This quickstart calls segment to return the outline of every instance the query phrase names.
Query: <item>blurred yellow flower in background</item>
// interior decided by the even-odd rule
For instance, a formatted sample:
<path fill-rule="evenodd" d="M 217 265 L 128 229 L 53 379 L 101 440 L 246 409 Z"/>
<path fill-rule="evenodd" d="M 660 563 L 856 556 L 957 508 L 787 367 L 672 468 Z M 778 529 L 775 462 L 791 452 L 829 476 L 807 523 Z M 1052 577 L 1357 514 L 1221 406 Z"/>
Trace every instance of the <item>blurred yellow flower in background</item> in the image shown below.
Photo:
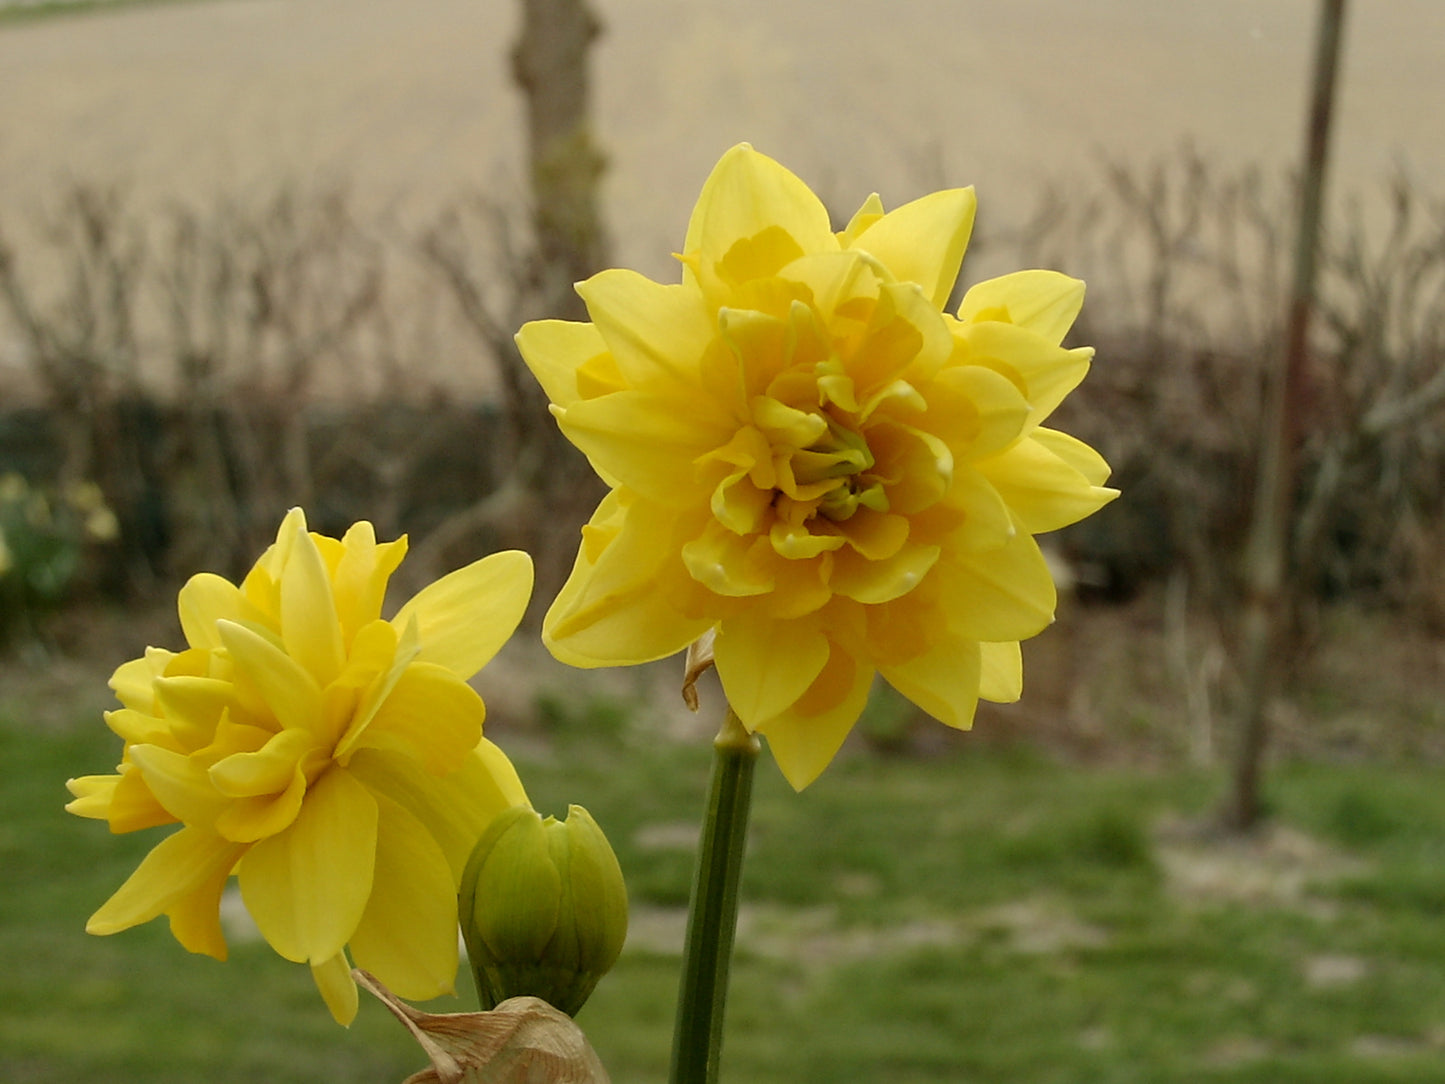
<path fill-rule="evenodd" d="M 1112 499 L 1106 462 L 1087 445 L 1041 424 L 1087 373 L 1093 350 L 1060 346 L 1082 303 L 1083 283 L 1050 271 L 1025 271 L 981 283 L 966 294 L 955 318 L 943 311 L 961 265 L 976 207 L 972 189 L 938 191 L 888 213 L 872 195 L 841 233 L 833 233 L 825 207 L 797 176 L 742 144 L 726 153 L 705 184 L 686 233 L 681 284 L 663 285 L 626 270 L 604 271 L 578 286 L 592 322 L 539 321 L 525 325 L 516 337 L 523 356 L 549 396 L 562 430 L 612 488 L 586 527 L 574 570 L 546 617 L 543 638 L 560 661 L 583 667 L 632 664 L 664 657 L 715 630 L 715 663 L 730 704 L 748 729 L 763 733 L 789 782 L 802 789 L 826 768 L 865 704 L 875 672 L 927 712 L 954 727 L 969 727 L 979 698 L 1009 702 L 1021 694 L 1020 642 L 1052 621 L 1055 587 L 1033 536 L 1082 519 Z"/>
<path fill-rule="evenodd" d="M 219 920 L 220 895 L 232 873 L 261 934 L 283 958 L 308 964 L 335 1018 L 349 1024 L 358 1003 L 347 954 L 405 998 L 428 999 L 453 989 L 457 965 L 457 886 L 473 845 L 496 815 L 527 798 L 506 756 L 481 736 L 485 706 L 467 682 L 514 632 L 531 594 L 532 564 L 523 552 L 496 553 L 447 576 L 415 595 L 390 621 L 380 618 L 387 582 L 406 552 L 406 541 L 377 543 L 370 523 L 357 523 L 339 540 L 308 532 L 301 510 L 291 511 L 271 546 L 238 587 L 214 574 L 197 574 L 180 591 L 178 606 L 187 650 L 154 649 L 117 669 L 110 683 L 123 706 L 105 719 L 126 744 L 117 774 L 71 779 L 71 813 L 108 821 L 115 833 L 180 822 L 89 921 L 88 931 L 106 935 L 167 914 L 174 935 L 187 949 L 225 959 L 226 943 Z"/>

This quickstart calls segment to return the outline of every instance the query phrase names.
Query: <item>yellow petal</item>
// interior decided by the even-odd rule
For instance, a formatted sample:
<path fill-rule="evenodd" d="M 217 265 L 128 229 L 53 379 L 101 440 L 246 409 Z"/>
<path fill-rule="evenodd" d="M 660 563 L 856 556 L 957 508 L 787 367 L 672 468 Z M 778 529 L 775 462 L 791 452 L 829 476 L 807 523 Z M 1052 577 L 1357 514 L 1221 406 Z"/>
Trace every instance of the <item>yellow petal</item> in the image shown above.
<path fill-rule="evenodd" d="M 349 944 L 356 965 L 374 974 L 398 995 L 420 1001 L 453 992 L 458 961 L 457 934 L 457 888 L 445 855 L 422 822 L 396 802 L 378 794 L 377 844 L 373 891 Z"/>
<path fill-rule="evenodd" d="M 925 652 L 931 644 L 949 635 L 946 615 L 935 599 L 939 592 L 934 577 L 921 586 L 919 590 L 890 603 L 861 607 L 864 620 L 863 633 L 867 658 L 876 666 L 902 662 Z"/>
<path fill-rule="evenodd" d="M 1030 427 L 1039 425 L 1087 375 L 1094 350 L 1085 346 L 1065 351 L 1030 331 L 1002 322 L 985 322 L 964 327 L 957 333 L 966 345 L 965 359 L 968 363 L 985 365 L 1017 378 L 1031 409 L 1027 423 Z"/>
<path fill-rule="evenodd" d="M 745 296 L 752 302 L 764 307 L 776 308 L 782 298 L 793 296 L 776 276 L 784 266 L 803 255 L 803 249 L 783 226 L 772 225 L 749 237 L 738 239 L 711 268 L 720 284 L 732 288 L 734 296 Z"/>
<path fill-rule="evenodd" d="M 250 843 L 277 835 L 293 823 L 303 807 L 307 788 L 306 775 L 301 766 L 294 767 L 285 787 L 277 793 L 238 798 L 231 801 L 215 819 L 215 828 L 223 837 L 237 842 Z"/>
<path fill-rule="evenodd" d="M 579 667 L 634 664 L 662 658 L 682 650 L 711 626 L 711 621 L 684 616 L 676 607 L 669 588 L 676 577 L 685 576 L 674 555 L 683 547 L 674 513 L 625 491 L 613 491 L 602 501 L 587 528 L 571 574 L 543 620 L 543 640 L 560 661 Z"/>
<path fill-rule="evenodd" d="M 724 620 L 719 626 L 714 644 L 714 662 L 730 705 L 749 730 L 785 711 L 800 698 L 822 671 L 829 657 L 829 643 L 813 621 L 786 622 L 746 612 Z"/>
<path fill-rule="evenodd" d="M 285 789 L 291 782 L 298 766 L 306 754 L 316 748 L 314 738 L 305 730 L 286 730 L 273 735 L 260 750 L 234 753 L 221 759 L 210 767 L 207 775 L 219 792 L 227 797 L 247 797 L 275 794 Z"/>
<path fill-rule="evenodd" d="M 963 466 L 956 475 L 949 496 L 949 505 L 963 510 L 963 524 L 952 533 L 950 543 L 972 551 L 989 551 L 1004 546 L 1016 531 L 1009 505 L 985 474 L 971 466 Z"/>
<path fill-rule="evenodd" d="M 481 739 L 485 710 L 481 697 L 452 671 L 434 664 L 417 662 L 406 668 L 390 693 L 377 709 L 369 726 L 357 737 L 356 746 L 392 750 L 419 759 L 431 773 L 442 775 L 456 768 Z"/>
<path fill-rule="evenodd" d="M 766 539 L 740 536 L 716 522 L 709 522 L 700 536 L 682 544 L 681 557 L 686 570 L 693 579 L 715 593 L 730 597 L 746 597 L 764 594 L 774 588 L 775 575 L 764 550 L 775 545 L 770 536 Z M 840 536 L 831 547 L 836 549 L 844 543 Z"/>
<path fill-rule="evenodd" d="M 289 656 L 307 670 L 319 686 L 326 686 L 339 674 L 345 662 L 344 646 L 328 569 L 312 535 L 303 532 L 294 541 L 280 577 L 280 613 L 282 638 Z"/>
<path fill-rule="evenodd" d="M 817 440 L 828 431 L 827 421 L 815 412 L 789 406 L 769 396 L 759 394 L 750 401 L 751 418 L 757 429 L 775 444 L 780 444 L 793 448 L 803 448 Z"/>
<path fill-rule="evenodd" d="M 170 655 L 158 677 L 170 677 L 189 676 L 200 677 L 211 676 L 215 660 L 212 652 L 202 649 L 188 649 Z"/>
<path fill-rule="evenodd" d="M 718 335 L 732 359 L 737 389 L 743 400 L 750 403 L 766 392 L 773 379 L 793 360 L 790 349 L 794 344 L 796 335 L 792 321 L 770 314 L 747 309 L 723 308 L 717 314 Z M 725 393 L 732 389 L 718 388 Z"/>
<path fill-rule="evenodd" d="M 476 841 L 494 817 L 513 806 L 527 804 L 527 796 L 515 770 L 500 749 L 484 738 L 454 771 L 441 778 L 429 772 L 413 758 L 369 749 L 359 749 L 348 767 L 375 794 L 384 795 L 401 804 L 418 818 L 442 849 L 451 868 L 453 885 L 457 884 Z"/>
<path fill-rule="evenodd" d="M 525 323 L 516 336 L 517 346 L 524 360 L 552 403 L 562 407 L 569 406 L 581 397 L 578 385 L 578 370 L 593 358 L 608 351 L 607 347 L 596 327 L 590 323 L 555 320 L 544 320 Z"/>
<path fill-rule="evenodd" d="M 919 284 L 933 307 L 940 310 L 947 301 L 957 277 L 971 232 L 976 210 L 975 191 L 971 187 L 934 192 L 902 206 L 876 220 L 853 239 L 849 247 L 865 251 L 880 261 L 897 280 Z"/>
<path fill-rule="evenodd" d="M 377 834 L 377 803 L 368 790 L 346 770 L 333 766 L 309 789 L 301 812 L 288 829 L 252 845 L 238 869 L 243 900 L 264 937 L 280 955 L 296 962 L 325 962 L 340 951 L 355 930 L 372 890 Z"/>
<path fill-rule="evenodd" d="M 906 595 L 920 584 L 939 558 L 940 546 L 908 542 L 887 559 L 872 561 L 855 552 L 844 551 L 837 553 L 830 584 L 835 592 L 858 602 L 871 605 L 888 602 Z"/>
<path fill-rule="evenodd" d="M 65 805 L 65 810 L 75 815 L 91 819 L 107 819 L 116 788 L 122 778 L 118 775 L 96 775 L 67 779 L 66 786 L 74 799 Z"/>
<path fill-rule="evenodd" d="M 108 816 L 111 832 L 119 834 L 174 823 L 175 819 L 157 800 L 146 784 L 142 775 L 132 764 L 122 764 L 120 780 L 111 798 Z"/>
<path fill-rule="evenodd" d="M 340 682 L 354 679 L 355 683 L 367 682 L 364 691 L 356 703 L 348 726 L 337 742 L 332 754 L 340 761 L 351 753 L 354 745 L 370 724 L 375 714 L 420 651 L 420 641 L 415 620 L 409 620 L 399 637 L 394 625 L 379 619 L 362 628 L 355 639 L 347 672 L 343 672 Z"/>
<path fill-rule="evenodd" d="M 855 345 L 873 311 L 869 303 L 877 300 L 883 287 L 882 269 L 864 254 L 850 250 L 809 253 L 785 267 L 782 272 L 790 281 L 800 284 L 812 299 L 812 308 L 828 323 L 832 337 L 851 331 L 853 335 L 847 345 Z"/>
<path fill-rule="evenodd" d="M 627 386 L 642 389 L 663 378 L 686 390 L 697 387 L 700 359 L 713 338 L 715 316 L 707 312 L 696 289 L 687 286 L 658 284 L 634 271 L 614 269 L 601 272 L 575 287 L 587 306 L 590 317 L 610 351 Z"/>
<path fill-rule="evenodd" d="M 362 521 L 355 524 L 348 530 L 342 541 L 342 553 L 333 573 L 333 589 L 337 616 L 340 622 L 344 648 L 349 651 L 359 630 L 380 617 L 388 581 L 407 553 L 407 539 L 403 537 L 393 542 L 377 545 L 371 523 Z"/>
<path fill-rule="evenodd" d="M 489 818 L 512 806 L 530 803 L 515 768 L 499 747 L 484 737 L 461 767 L 463 771 L 470 770 L 473 774 L 470 779 L 457 778 L 458 785 L 467 787 L 476 793 L 475 804 L 484 809 Z"/>
<path fill-rule="evenodd" d="M 804 252 L 830 251 L 838 247 L 825 206 L 800 179 L 775 161 L 741 143 L 724 154 L 706 181 L 690 219 L 682 251 L 686 254 L 701 252 L 706 260 L 721 260 L 737 242 L 752 237 L 773 226 L 780 226 Z"/>
<path fill-rule="evenodd" d="M 188 824 L 211 824 L 224 806 L 225 800 L 212 786 L 204 766 L 198 759 L 155 745 L 133 745 L 128 748 L 127 754 L 158 802 L 176 819 Z"/>
<path fill-rule="evenodd" d="M 838 238 L 841 245 L 845 248 L 852 247 L 853 240 L 885 214 L 885 208 L 878 194 L 871 193 L 850 220 L 845 230 L 839 233 Z"/>
<path fill-rule="evenodd" d="M 852 656 L 836 645 L 830 645 L 831 651 L 828 662 L 810 687 L 794 706 L 760 725 L 759 731 L 764 734 L 782 773 L 795 790 L 801 791 L 818 777 L 835 756 L 865 706 L 874 672 L 871 667 L 860 665 Z"/>
<path fill-rule="evenodd" d="M 761 525 L 774 497 L 772 490 L 761 488 L 754 483 L 746 470 L 741 470 L 723 479 L 713 491 L 710 503 L 710 509 L 717 520 L 730 531 L 741 536 L 755 533 Z"/>
<path fill-rule="evenodd" d="M 980 643 L 980 673 L 979 692 L 980 698 L 997 703 L 1013 703 L 1020 699 L 1022 692 L 1022 662 L 1020 646 L 1017 642 L 991 643 Z"/>
<path fill-rule="evenodd" d="M 265 615 L 265 623 L 279 629 L 280 615 L 280 578 L 297 538 L 308 534 L 304 513 L 300 508 L 292 508 L 287 512 L 278 530 L 275 542 L 263 553 L 242 582 L 241 589 L 246 598 Z"/>
<path fill-rule="evenodd" d="M 928 409 L 928 402 L 909 381 L 898 379 L 884 384 L 867 397 L 862 406 L 857 408 L 862 419 L 866 421 L 882 406 L 902 406 L 912 411 L 920 413 Z M 931 356 L 927 364 L 921 366 L 923 374 L 930 373 L 938 369 L 936 352 L 928 351 Z M 916 355 L 912 364 L 922 364 Z M 846 405 L 840 402 L 844 409 L 849 409 Z M 921 373 L 912 373 L 917 377 Z"/>
<path fill-rule="evenodd" d="M 356 984 L 351 975 L 351 967 L 343 951 L 327 960 L 312 964 L 311 971 L 315 983 L 334 1019 L 343 1026 L 349 1027 L 355 1017 L 359 1007 L 359 998 Z"/>
<path fill-rule="evenodd" d="M 702 477 L 710 470 L 719 471 L 719 477 L 737 476 L 732 468 L 742 471 L 760 489 L 771 491 L 777 480 L 772 464 L 772 449 L 768 440 L 759 429 L 752 425 L 742 425 L 726 444 L 700 457 L 697 464 Z"/>
<path fill-rule="evenodd" d="M 967 323 L 983 320 L 1002 320 L 1031 331 L 1056 346 L 1061 343 L 1082 308 L 1086 285 L 1081 281 L 1051 270 L 1023 270 L 978 283 L 966 293 L 958 311 L 958 318 Z"/>
<path fill-rule="evenodd" d="M 1035 635 L 1052 621 L 1057 597 L 1048 567 L 1032 536 L 1020 531 L 1004 547 L 977 554 L 961 550 L 952 551 L 934 568 L 950 628 L 963 639 L 994 642 L 1025 639 Z"/>
<path fill-rule="evenodd" d="M 633 391 L 626 391 L 575 403 L 559 416 L 559 424 L 570 441 L 582 451 L 600 474 L 656 503 L 676 507 L 689 505 L 698 493 L 693 461 L 728 442 L 736 425 L 720 413 L 714 413 L 708 401 L 692 401 Z"/>
<path fill-rule="evenodd" d="M 340 540 L 311 531 L 310 537 L 319 552 L 328 575 L 332 578 L 334 591 L 334 579 L 337 568 L 346 551 L 346 544 Z M 357 537 L 363 535 L 370 538 L 374 544 L 374 530 L 369 522 L 359 521 L 348 530 L 348 534 Z"/>
<path fill-rule="evenodd" d="M 178 593 L 178 611 L 183 633 L 188 644 L 195 648 L 213 650 L 222 646 L 216 626 L 217 620 L 255 621 L 261 618 L 260 612 L 245 598 L 240 589 L 220 576 L 210 573 L 201 573 L 191 577 Z"/>
<path fill-rule="evenodd" d="M 125 707 L 152 714 L 154 705 L 152 682 L 163 673 L 167 664 L 174 657 L 173 653 L 162 649 L 148 648 L 143 658 L 128 661 L 116 669 L 110 679 L 109 686 Z"/>
<path fill-rule="evenodd" d="M 909 425 L 883 419 L 868 429 L 870 444 L 879 457 L 874 474 L 884 482 L 890 510 L 906 515 L 916 514 L 941 500 L 949 490 L 954 469 L 954 459 L 947 443 L 933 434 Z M 950 409 L 946 402 L 942 408 Z"/>
<path fill-rule="evenodd" d="M 758 551 L 772 566 L 770 574 L 773 580 L 773 590 L 756 601 L 761 613 L 774 620 L 790 620 L 805 616 L 822 608 L 834 597 L 830 582 L 833 565 L 833 555 L 826 552 L 816 559 L 802 560 L 785 559 L 770 552 L 771 547 L 762 545 L 759 539 Z"/>
<path fill-rule="evenodd" d="M 247 686 L 266 706 L 283 728 L 309 730 L 320 735 L 325 729 L 321 689 L 313 675 L 283 650 L 250 627 L 223 620 L 217 623 L 223 643 L 233 662 L 237 683 Z"/>
<path fill-rule="evenodd" d="M 811 559 L 823 553 L 840 549 L 846 544 L 847 540 L 842 534 L 822 533 L 813 533 L 808 526 L 788 524 L 781 520 L 775 520 L 769 531 L 769 541 L 774 551 L 779 556 L 791 561 Z"/>
<path fill-rule="evenodd" d="M 1056 530 L 1085 518 L 1115 498 L 1119 491 L 1091 484 L 1088 478 L 1071 464 L 1056 454 L 1044 443 L 1032 436 L 1019 442 L 1002 454 L 976 464 L 1027 531 L 1035 534 Z"/>
<path fill-rule="evenodd" d="M 880 667 L 883 677 L 898 691 L 923 710 L 949 726 L 965 730 L 971 727 L 979 696 L 980 670 L 980 652 L 978 643 L 959 637 L 951 637 L 936 642 L 925 654 L 906 662 Z"/>
<path fill-rule="evenodd" d="M 353 688 L 364 688 L 392 667 L 401 649 L 402 637 L 399 630 L 388 621 L 379 618 L 366 623 L 357 630 L 349 652 L 347 666 L 335 683 Z M 408 648 L 414 653 L 420 650 L 420 637 L 414 626 L 409 626 L 413 629 Z"/>
<path fill-rule="evenodd" d="M 954 349 L 954 342 L 944 318 L 928 301 L 920 287 L 912 283 L 885 283 L 880 288 L 878 302 L 871 315 L 869 325 L 857 350 L 848 361 L 848 370 L 865 402 L 865 414 L 876 408 L 879 396 L 897 398 L 899 390 L 912 391 L 909 385 L 896 382 L 905 374 L 910 380 L 932 375 L 947 361 Z"/>
<path fill-rule="evenodd" d="M 1110 467 L 1100 454 L 1087 444 L 1065 433 L 1040 426 L 1031 433 L 1032 439 L 1046 448 L 1080 473 L 1091 485 L 1102 486 L 1108 479 L 1111 473 Z"/>
<path fill-rule="evenodd" d="M 512 635 L 526 610 L 533 584 L 533 568 L 530 556 L 520 551 L 503 551 L 489 555 L 432 583 L 404 605 L 391 622 L 396 629 L 403 629 L 415 619 L 421 645 L 416 661 L 433 663 L 449 669 L 465 681 L 489 662 Z"/>
<path fill-rule="evenodd" d="M 145 784 L 143 776 L 129 761 L 123 762 L 117 775 L 79 777 L 67 781 L 67 787 L 75 798 L 65 806 L 67 812 L 87 818 L 108 820 L 112 833 L 120 834 L 177 822 L 177 818 L 164 808 Z"/>
<path fill-rule="evenodd" d="M 897 554 L 909 538 L 909 520 L 903 516 L 880 512 L 860 507 L 840 528 L 848 543 L 861 556 L 870 560 L 885 560 Z"/>
<path fill-rule="evenodd" d="M 104 712 L 104 719 L 109 728 L 128 743 L 139 744 L 158 744 L 168 747 L 176 747 L 168 722 L 156 715 L 127 708 Z"/>
<path fill-rule="evenodd" d="M 982 365 L 967 364 L 950 367 L 939 374 L 929 389 L 930 405 L 936 413 L 941 412 L 947 420 L 941 430 L 966 461 L 980 459 L 995 454 L 1019 438 L 1028 424 L 1034 408 L 1008 376 Z M 942 420 L 935 416 L 929 419 L 936 424 Z"/>
<path fill-rule="evenodd" d="M 166 910 L 172 934 L 180 944 L 192 953 L 207 955 L 219 960 L 227 960 L 228 950 L 219 914 L 221 898 L 231 873 L 231 866 L 218 863 L 208 867 L 206 879 L 191 892 L 181 895 Z"/>
<path fill-rule="evenodd" d="M 248 573 L 241 585 L 243 596 L 264 618 L 258 623 L 274 629 L 279 627 L 279 584 L 259 562 Z M 268 553 L 274 551 L 274 547 Z"/>
<path fill-rule="evenodd" d="M 187 826 L 169 836 L 153 848 L 126 882 L 87 922 L 86 932 L 99 935 L 112 934 L 155 918 L 188 894 L 205 889 L 220 870 L 229 873 L 245 848 L 200 828 Z"/>
<path fill-rule="evenodd" d="M 625 390 L 627 385 L 611 351 L 598 354 L 584 362 L 576 371 L 576 377 L 578 396 L 582 399 L 589 399 Z"/>
<path fill-rule="evenodd" d="M 175 738 L 184 748 L 195 749 L 208 743 L 222 715 L 235 706 L 234 686 L 230 682 L 212 678 L 181 675 L 157 678 L 153 685 L 156 704 Z"/>

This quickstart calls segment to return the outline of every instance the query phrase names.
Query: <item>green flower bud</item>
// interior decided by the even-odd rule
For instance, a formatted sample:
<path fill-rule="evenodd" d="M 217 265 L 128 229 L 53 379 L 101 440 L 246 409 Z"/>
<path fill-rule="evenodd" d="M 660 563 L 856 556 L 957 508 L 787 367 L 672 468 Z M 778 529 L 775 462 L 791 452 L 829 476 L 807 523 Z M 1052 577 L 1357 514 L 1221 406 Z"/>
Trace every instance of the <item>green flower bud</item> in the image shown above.
<path fill-rule="evenodd" d="M 565 821 L 542 817 L 528 806 L 513 807 L 496 818 L 475 845 L 462 877 L 459 902 L 460 922 L 484 1011 L 511 997 L 538 996 L 569 1015 L 575 1015 L 620 953 L 627 931 L 627 895 L 620 867 L 606 838 L 586 809 L 572 805 Z"/>

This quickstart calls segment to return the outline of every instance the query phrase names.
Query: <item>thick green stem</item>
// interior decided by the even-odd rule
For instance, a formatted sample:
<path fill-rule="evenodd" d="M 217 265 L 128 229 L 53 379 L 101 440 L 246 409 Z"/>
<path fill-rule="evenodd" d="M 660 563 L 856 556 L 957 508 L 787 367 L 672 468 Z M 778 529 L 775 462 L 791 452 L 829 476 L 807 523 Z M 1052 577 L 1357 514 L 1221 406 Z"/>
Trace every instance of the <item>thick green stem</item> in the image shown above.
<path fill-rule="evenodd" d="M 759 739 L 748 733 L 731 708 L 714 744 L 715 756 L 710 795 L 705 815 L 691 899 L 670 1074 L 670 1084 L 713 1084 L 717 1079 L 728 978 L 737 917 L 739 884 L 746 840 L 754 768 L 759 750 Z"/>

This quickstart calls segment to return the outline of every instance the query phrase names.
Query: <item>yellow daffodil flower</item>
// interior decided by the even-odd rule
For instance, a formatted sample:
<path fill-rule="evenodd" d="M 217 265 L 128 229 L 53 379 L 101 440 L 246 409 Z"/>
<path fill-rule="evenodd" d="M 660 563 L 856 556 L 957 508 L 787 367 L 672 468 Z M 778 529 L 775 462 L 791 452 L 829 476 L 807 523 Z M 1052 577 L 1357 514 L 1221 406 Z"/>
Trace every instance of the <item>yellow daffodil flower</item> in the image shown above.
<path fill-rule="evenodd" d="M 154 648 L 115 671 L 111 684 L 123 706 L 105 718 L 126 743 L 117 774 L 71 779 L 71 813 L 108 821 L 115 833 L 180 822 L 89 921 L 88 931 L 107 935 L 166 914 L 175 937 L 189 950 L 225 959 L 227 947 L 218 916 L 221 894 L 232 873 L 261 934 L 283 958 L 308 964 L 335 1018 L 349 1024 L 358 1004 L 347 953 L 404 997 L 426 999 L 452 990 L 457 968 L 457 887 L 472 847 L 494 817 L 527 798 L 506 756 L 482 736 L 484 703 L 466 681 L 498 651 L 519 623 L 532 589 L 532 561 L 520 551 L 494 554 L 445 577 L 417 594 L 389 621 L 380 617 L 387 581 L 406 553 L 406 539 L 379 545 L 369 523 L 356 523 L 340 541 L 308 532 L 301 510 L 291 511 L 271 546 L 238 587 L 214 574 L 197 574 L 181 590 L 177 606 L 188 649 L 176 652 Z"/>
<path fill-rule="evenodd" d="M 819 199 L 791 172 L 744 144 L 727 152 L 706 182 L 686 232 L 681 283 L 666 286 L 626 270 L 607 270 L 578 285 L 592 322 L 539 321 L 525 325 L 516 338 L 562 429 L 612 488 L 587 526 L 572 574 L 544 620 L 544 637 L 556 658 L 586 668 L 664 658 L 713 630 L 716 666 L 729 701 L 748 730 L 764 733 L 788 781 L 801 789 L 822 773 L 860 713 L 876 672 L 930 714 L 954 727 L 969 727 L 979 698 L 1009 702 L 1021 694 L 1020 642 L 1052 621 L 1056 591 L 1034 536 L 1081 519 L 1112 499 L 1106 462 L 1087 445 L 1041 424 L 1087 371 L 1093 350 L 1060 346 L 1082 303 L 1083 283 L 1054 272 L 1024 271 L 981 283 L 966 294 L 956 317 L 943 312 L 961 264 L 976 208 L 972 189 L 939 191 L 887 213 L 875 194 L 838 234 Z"/>

